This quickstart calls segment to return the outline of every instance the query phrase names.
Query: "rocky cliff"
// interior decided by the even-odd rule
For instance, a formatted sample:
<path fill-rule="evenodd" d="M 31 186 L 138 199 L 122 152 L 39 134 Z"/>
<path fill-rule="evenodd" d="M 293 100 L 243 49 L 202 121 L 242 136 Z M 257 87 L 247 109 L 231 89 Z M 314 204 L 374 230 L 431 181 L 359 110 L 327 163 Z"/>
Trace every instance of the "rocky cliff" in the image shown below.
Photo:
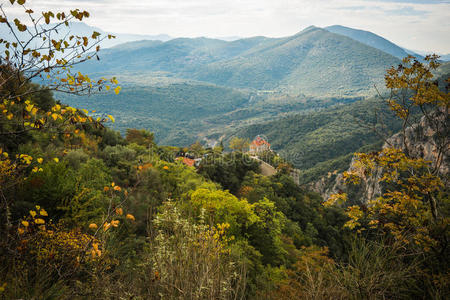
<path fill-rule="evenodd" d="M 436 169 L 436 171 L 444 181 L 447 186 L 449 185 L 449 173 L 450 165 L 449 156 L 450 144 L 448 128 L 449 122 L 448 111 L 440 110 L 421 118 L 419 122 L 408 127 L 403 131 L 392 136 L 385 141 L 383 148 L 390 147 L 401 149 L 411 157 L 424 159 L 431 162 L 431 167 Z M 311 189 L 321 194 L 324 199 L 328 199 L 329 195 L 342 191 L 347 192 L 351 202 L 356 202 L 363 203 L 384 193 L 379 181 L 382 171 L 380 169 L 374 172 L 372 176 L 364 178 L 360 184 L 356 186 L 352 185 L 345 185 L 343 181 L 343 173 L 333 174 L 331 173 L 310 185 Z M 349 171 L 354 170 L 354 157 L 349 167 Z"/>

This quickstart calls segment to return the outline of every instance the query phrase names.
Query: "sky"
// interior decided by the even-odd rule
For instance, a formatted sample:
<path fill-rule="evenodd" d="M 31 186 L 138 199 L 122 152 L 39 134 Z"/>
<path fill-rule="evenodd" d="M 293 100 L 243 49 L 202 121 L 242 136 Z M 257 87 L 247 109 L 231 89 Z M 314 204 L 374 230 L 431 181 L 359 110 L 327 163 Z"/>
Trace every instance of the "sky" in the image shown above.
<path fill-rule="evenodd" d="M 292 35 L 311 25 L 322 27 L 336 24 L 370 31 L 384 37 L 400 46 L 413 50 L 445 54 L 450 53 L 450 0 L 383 0 L 379 1 L 367 0 L 28 0 L 27 5 L 36 11 L 51 10 L 66 10 L 76 8 L 88 10 L 92 16 L 85 22 L 109 32 L 144 34 L 167 34 L 174 37 L 227 37 L 236 36 L 243 37 L 258 36 L 279 37 Z M 1 4 L 8 0 L 0 0 Z"/>

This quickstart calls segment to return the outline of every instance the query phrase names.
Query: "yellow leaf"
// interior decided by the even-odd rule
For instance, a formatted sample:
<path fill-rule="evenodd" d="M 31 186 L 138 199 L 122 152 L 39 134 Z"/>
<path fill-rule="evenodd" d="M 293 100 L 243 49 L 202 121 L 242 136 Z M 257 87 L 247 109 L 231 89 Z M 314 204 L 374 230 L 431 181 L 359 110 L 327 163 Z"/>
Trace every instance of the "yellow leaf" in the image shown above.
<path fill-rule="evenodd" d="M 34 105 L 32 104 L 30 104 L 26 106 L 26 110 L 29 112 L 31 112 L 32 108 L 33 110 Z"/>
<path fill-rule="evenodd" d="M 93 223 L 92 222 L 89 226 L 90 229 L 97 229 L 98 228 L 97 224 Z"/>
<path fill-rule="evenodd" d="M 122 87 L 118 86 L 114 89 L 114 91 L 116 95 L 120 93 L 121 88 Z"/>
<path fill-rule="evenodd" d="M 111 224 L 107 222 L 105 224 L 104 222 L 103 229 L 105 231 L 107 231 L 111 226 Z"/>
<path fill-rule="evenodd" d="M 127 214 L 126 217 L 126 219 L 130 220 L 135 221 L 135 217 L 133 215 L 129 214 Z"/>
<path fill-rule="evenodd" d="M 114 123 L 115 122 L 115 118 L 111 115 L 108 115 L 108 118 Z"/>
<path fill-rule="evenodd" d="M 29 222 L 27 221 L 23 221 L 21 222 L 24 227 L 28 227 L 29 226 Z"/>
<path fill-rule="evenodd" d="M 40 210 L 40 215 L 43 216 L 48 216 L 48 213 L 43 209 Z"/>
<path fill-rule="evenodd" d="M 57 164 L 59 161 L 59 159 L 57 158 L 53 158 L 53 159 Z"/>
<path fill-rule="evenodd" d="M 32 210 L 29 211 L 29 212 L 32 217 L 34 218 L 36 216 L 36 212 Z"/>
<path fill-rule="evenodd" d="M 123 213 L 123 209 L 121 208 L 116 208 L 116 210 L 115 210 L 117 215 L 122 215 Z"/>
<path fill-rule="evenodd" d="M 43 158 L 38 158 L 37 161 L 39 164 L 42 164 L 43 160 Z"/>
<path fill-rule="evenodd" d="M 38 224 L 45 224 L 45 220 L 41 219 L 42 218 L 37 218 L 36 220 L 35 218 L 35 223 Z"/>

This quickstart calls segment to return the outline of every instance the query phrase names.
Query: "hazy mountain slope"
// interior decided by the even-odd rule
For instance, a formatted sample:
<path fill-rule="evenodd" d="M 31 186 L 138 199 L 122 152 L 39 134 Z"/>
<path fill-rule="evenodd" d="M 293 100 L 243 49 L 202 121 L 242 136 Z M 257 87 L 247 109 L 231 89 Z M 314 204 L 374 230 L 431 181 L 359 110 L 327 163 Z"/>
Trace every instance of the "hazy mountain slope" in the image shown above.
<path fill-rule="evenodd" d="M 196 70 L 206 65 L 217 61 L 224 60 L 237 56 L 258 44 L 270 39 L 262 37 L 256 37 L 231 42 L 227 42 L 222 40 L 205 38 L 182 38 L 174 39 L 164 43 L 157 41 L 138 41 L 124 44 L 108 49 L 103 50 L 100 54 L 102 64 L 100 65 L 94 61 L 86 63 L 81 67 L 82 71 L 92 73 L 115 73 L 119 74 L 123 71 L 131 72 L 133 71 L 141 73 L 142 71 L 151 72 L 160 71 L 172 73 L 172 76 L 177 76 L 189 79 L 195 79 L 190 70 Z"/>
<path fill-rule="evenodd" d="M 450 61 L 450 54 L 444 54 L 446 55 L 441 55 L 441 60 L 446 61 L 448 61 L 446 62 Z"/>
<path fill-rule="evenodd" d="M 372 86 L 381 82 L 386 69 L 391 66 L 398 63 L 398 59 L 386 53 L 373 48 L 346 37 L 332 33 L 320 28 L 311 27 L 293 36 L 282 39 L 271 40 L 245 53 L 241 57 L 226 61 L 217 62 L 206 66 L 193 73 L 195 78 L 199 80 L 209 81 L 217 84 L 235 87 L 251 87 L 257 89 L 280 89 L 314 95 L 332 94 L 336 95 L 355 94 L 369 94 Z"/>
<path fill-rule="evenodd" d="M 259 37 L 228 42 L 221 40 L 202 38 L 190 39 L 186 38 L 174 39 L 164 43 L 156 41 L 149 42 L 143 41 L 130 43 L 104 50 L 100 56 L 102 63 L 91 62 L 82 66 L 82 71 L 89 73 L 106 73 L 120 75 L 123 71 L 141 73 L 145 72 L 169 72 L 168 76 L 197 80 L 235 88 L 247 88 L 284 91 L 289 93 L 321 96 L 370 95 L 374 93 L 373 85 L 383 86 L 382 82 L 386 69 L 398 63 L 398 59 L 386 53 L 358 42 L 350 38 L 315 27 L 311 27 L 293 36 L 275 39 Z"/>
<path fill-rule="evenodd" d="M 58 37 L 55 36 L 54 38 L 62 38 L 70 32 L 70 35 L 81 36 L 91 36 L 94 31 L 101 33 L 101 37 L 105 37 L 109 34 L 113 35 L 117 38 L 111 39 L 106 39 L 101 42 L 101 48 L 109 48 L 121 44 L 133 41 L 146 40 L 151 40 L 168 41 L 173 38 L 165 34 L 153 35 L 147 35 L 124 33 L 113 33 L 105 31 L 97 27 L 91 26 L 83 22 L 71 22 L 68 27 L 64 26 L 61 26 L 58 31 Z M 4 24 L 0 24 L 0 37 L 6 37 L 11 35 L 10 31 L 8 27 Z M 19 38 L 24 39 L 23 37 L 29 37 L 29 36 L 19 32 L 17 32 Z M 47 26 L 54 26 L 54 24 L 50 24 Z"/>
<path fill-rule="evenodd" d="M 163 71 L 177 73 L 183 69 L 193 65 L 197 66 L 214 61 L 221 58 L 214 54 L 214 49 L 219 48 L 228 42 L 203 38 L 190 39 L 184 38 L 179 38 L 163 43 L 159 41 L 141 41 L 129 43 L 105 50 L 100 53 L 101 65 L 93 61 L 85 64 L 80 68 L 85 72 L 95 72 L 99 73 L 114 72 L 118 74 L 123 71 Z"/>
<path fill-rule="evenodd" d="M 337 34 L 343 35 L 358 41 L 362 43 L 380 50 L 390 54 L 396 57 L 401 59 L 408 56 L 408 52 L 402 48 L 382 37 L 373 33 L 368 31 L 351 28 L 339 25 L 332 25 L 334 26 L 325 27 L 324 29 Z"/>

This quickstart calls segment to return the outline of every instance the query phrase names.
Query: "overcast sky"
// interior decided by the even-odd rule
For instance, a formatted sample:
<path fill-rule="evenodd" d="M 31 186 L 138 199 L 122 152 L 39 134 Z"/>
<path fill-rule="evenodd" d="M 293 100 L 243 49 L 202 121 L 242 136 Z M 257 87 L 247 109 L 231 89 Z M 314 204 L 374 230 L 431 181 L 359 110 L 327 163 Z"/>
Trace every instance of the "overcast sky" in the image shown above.
<path fill-rule="evenodd" d="M 292 35 L 311 25 L 322 27 L 337 24 L 371 31 L 384 37 L 399 45 L 410 49 L 431 52 L 450 53 L 450 0 L 384 0 L 380 1 L 366 0 L 28 0 L 27 2 L 35 11 L 44 10 L 58 10 L 74 8 L 82 8 L 92 13 L 87 23 L 109 32 L 149 34 L 168 34 L 175 37 L 190 37 L 203 36 L 216 37 L 237 36 L 246 37 L 260 35 L 275 37 Z M 8 1 L 0 0 L 3 3 Z"/>

